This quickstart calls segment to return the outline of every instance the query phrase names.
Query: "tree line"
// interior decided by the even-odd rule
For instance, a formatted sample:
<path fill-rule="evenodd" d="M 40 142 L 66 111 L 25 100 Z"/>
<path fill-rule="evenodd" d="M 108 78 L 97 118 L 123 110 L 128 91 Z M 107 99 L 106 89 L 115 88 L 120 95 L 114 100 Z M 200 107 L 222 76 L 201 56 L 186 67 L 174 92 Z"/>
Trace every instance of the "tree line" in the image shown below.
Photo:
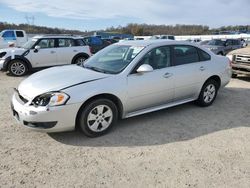
<path fill-rule="evenodd" d="M 210 29 L 207 25 L 185 25 L 181 24 L 171 25 L 160 25 L 146 24 L 142 24 L 130 23 L 125 26 L 111 27 L 98 31 L 107 32 L 114 32 L 124 34 L 131 34 L 135 36 L 143 36 L 160 35 L 164 34 L 175 35 L 201 35 L 212 34 L 224 31 L 250 31 L 250 25 L 225 26 L 218 28 L 214 29 Z M 26 24 L 13 24 L 4 22 L 0 22 L 0 31 L 7 29 L 17 29 L 24 30 L 28 33 L 35 34 L 63 34 L 86 35 L 92 35 L 95 31 L 85 31 L 73 30 L 58 28 L 54 28 L 42 26 L 38 26 Z"/>

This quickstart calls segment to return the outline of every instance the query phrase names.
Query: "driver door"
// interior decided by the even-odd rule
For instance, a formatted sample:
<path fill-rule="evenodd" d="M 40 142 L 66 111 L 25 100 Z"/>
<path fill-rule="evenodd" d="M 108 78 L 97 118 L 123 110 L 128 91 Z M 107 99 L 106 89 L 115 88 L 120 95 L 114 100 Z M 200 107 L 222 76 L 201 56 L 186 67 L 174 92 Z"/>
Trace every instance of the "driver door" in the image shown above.
<path fill-rule="evenodd" d="M 40 46 L 40 49 L 36 50 L 37 49 L 33 49 L 29 52 L 31 53 L 32 65 L 34 67 L 39 67 L 52 66 L 57 65 L 57 48 L 55 48 L 55 39 L 54 39 L 48 38 L 50 39 L 42 39 L 38 42 L 36 46 Z"/>
<path fill-rule="evenodd" d="M 170 59 L 170 49 L 169 45 L 164 47 L 159 47 L 152 50 L 145 55 L 132 72 L 127 78 L 127 83 L 128 87 L 127 91 L 128 99 L 128 105 L 127 107 L 128 113 L 165 104 L 172 102 L 174 95 L 174 76 L 173 67 L 171 67 Z M 147 64 L 151 66 L 154 70 L 151 72 L 141 73 L 137 73 L 136 70 L 143 64 Z"/>

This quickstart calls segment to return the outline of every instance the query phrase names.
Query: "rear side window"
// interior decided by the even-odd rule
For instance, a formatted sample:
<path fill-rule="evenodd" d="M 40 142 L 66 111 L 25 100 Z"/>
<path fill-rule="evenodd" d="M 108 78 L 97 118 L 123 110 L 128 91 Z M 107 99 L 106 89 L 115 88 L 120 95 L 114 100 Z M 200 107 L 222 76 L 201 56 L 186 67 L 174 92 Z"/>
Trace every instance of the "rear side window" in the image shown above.
<path fill-rule="evenodd" d="M 24 37 L 24 35 L 22 31 L 16 31 L 16 36 L 19 37 Z"/>
<path fill-rule="evenodd" d="M 61 47 L 70 47 L 74 46 L 74 40 L 72 39 L 58 39 L 58 46 Z"/>
<path fill-rule="evenodd" d="M 207 61 L 211 60 L 211 56 L 207 53 L 204 51 L 200 49 L 197 49 L 199 54 L 200 60 L 201 61 Z"/>
<path fill-rule="evenodd" d="M 76 41 L 75 39 L 76 45 L 77 46 L 85 46 L 86 45 L 83 39 L 77 39 Z"/>
<path fill-rule="evenodd" d="M 173 49 L 174 65 L 180 65 L 192 63 L 197 62 L 199 62 L 199 56 L 196 48 L 192 46 L 187 46 L 177 45 L 179 46 L 174 46 Z"/>

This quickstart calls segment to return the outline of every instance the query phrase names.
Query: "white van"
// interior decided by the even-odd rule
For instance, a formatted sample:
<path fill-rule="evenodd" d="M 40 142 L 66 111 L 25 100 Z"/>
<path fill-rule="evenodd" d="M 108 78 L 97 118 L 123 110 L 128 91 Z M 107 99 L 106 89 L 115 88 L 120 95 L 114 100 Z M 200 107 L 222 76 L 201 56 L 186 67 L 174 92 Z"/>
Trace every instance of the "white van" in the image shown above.
<path fill-rule="evenodd" d="M 17 46 L 21 46 L 28 41 L 28 38 L 25 31 L 21 30 L 2 30 L 4 31 L 0 32 L 0 49 L 3 48 L 5 48 Z"/>

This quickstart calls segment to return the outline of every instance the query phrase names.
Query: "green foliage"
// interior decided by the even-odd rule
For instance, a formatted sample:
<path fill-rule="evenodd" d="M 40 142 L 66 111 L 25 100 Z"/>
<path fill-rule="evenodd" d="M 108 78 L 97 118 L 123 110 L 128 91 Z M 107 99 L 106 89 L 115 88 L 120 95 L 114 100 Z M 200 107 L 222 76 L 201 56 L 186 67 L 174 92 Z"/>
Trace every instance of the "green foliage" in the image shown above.
<path fill-rule="evenodd" d="M 114 32 L 124 34 L 131 34 L 137 36 L 142 36 L 161 35 L 165 34 L 174 35 L 200 35 L 211 34 L 220 31 L 250 31 L 250 25 L 242 26 L 243 25 L 235 26 L 225 26 L 215 29 L 211 29 L 207 26 L 201 25 L 179 25 L 181 24 L 173 25 L 161 25 L 145 24 L 141 24 L 131 23 L 125 26 L 111 27 L 104 30 L 99 30 L 105 32 Z M 95 31 L 85 31 L 73 30 L 69 30 L 58 28 L 53 28 L 42 26 L 37 26 L 25 24 L 12 24 L 4 22 L 0 22 L 0 31 L 6 29 L 19 29 L 24 30 L 28 33 L 33 34 L 64 34 L 87 35 L 92 35 Z"/>

